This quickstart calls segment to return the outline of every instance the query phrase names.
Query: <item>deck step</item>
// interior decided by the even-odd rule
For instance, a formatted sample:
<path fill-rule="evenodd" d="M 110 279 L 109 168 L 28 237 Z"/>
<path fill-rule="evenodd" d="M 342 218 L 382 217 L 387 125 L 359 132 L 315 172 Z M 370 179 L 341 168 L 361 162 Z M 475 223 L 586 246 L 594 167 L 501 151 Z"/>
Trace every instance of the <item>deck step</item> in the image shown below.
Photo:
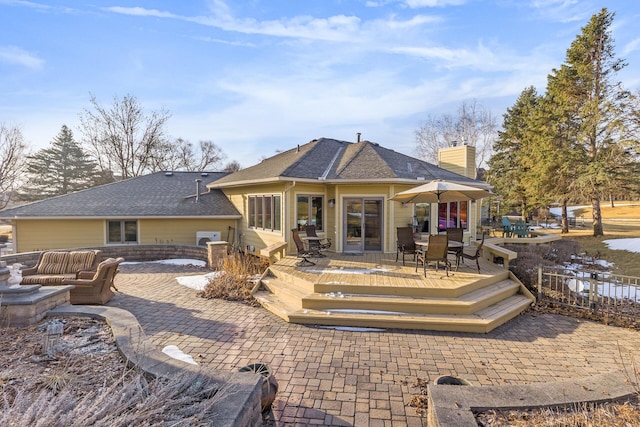
<path fill-rule="evenodd" d="M 524 295 L 517 294 L 512 296 L 476 313 L 463 315 L 449 314 L 424 314 L 378 311 L 356 310 L 314 310 L 304 309 L 288 313 L 289 321 L 293 323 L 348 327 L 389 328 L 482 333 L 487 333 L 523 312 L 533 302 Z"/>
<path fill-rule="evenodd" d="M 476 274 L 474 269 L 474 273 L 464 272 L 450 272 L 450 280 L 460 279 L 465 283 L 459 286 L 448 288 L 442 288 L 418 286 L 399 286 L 396 284 L 386 286 L 378 284 L 375 287 L 375 294 L 380 295 L 409 296 L 450 297 L 458 297 L 467 293 L 492 285 L 498 281 L 509 279 L 509 273 L 507 270 L 489 275 Z M 318 282 L 314 284 L 314 289 L 316 293 L 334 293 L 341 292 L 347 294 L 354 294 L 370 292 L 370 288 L 359 284 L 354 284 L 335 282 Z M 473 276 L 473 280 L 468 279 Z M 441 275 L 444 276 L 444 270 Z"/>
<path fill-rule="evenodd" d="M 277 277 L 267 277 L 262 280 L 262 286 L 275 295 L 281 300 L 291 307 L 299 308 L 303 308 L 303 300 L 311 293 L 309 288 L 313 286 L 306 287 L 302 284 L 298 284 L 285 280 L 283 280 Z"/>
<path fill-rule="evenodd" d="M 532 301 L 524 295 L 518 294 L 514 295 L 486 308 L 471 314 L 425 314 L 387 311 L 379 310 L 358 310 L 344 309 L 324 310 L 300 309 L 290 305 L 277 296 L 265 290 L 255 293 L 256 299 L 267 309 L 287 322 L 311 325 L 378 328 L 389 329 L 402 329 L 486 333 L 517 316 L 529 307 Z"/>
<path fill-rule="evenodd" d="M 347 294 L 342 292 L 316 293 L 303 296 L 301 308 L 319 310 L 344 309 L 371 310 L 426 314 L 471 314 L 498 302 L 518 292 L 520 285 L 512 280 L 504 280 L 499 283 L 476 290 L 456 298 L 448 298 L 432 297 L 359 294 Z"/>

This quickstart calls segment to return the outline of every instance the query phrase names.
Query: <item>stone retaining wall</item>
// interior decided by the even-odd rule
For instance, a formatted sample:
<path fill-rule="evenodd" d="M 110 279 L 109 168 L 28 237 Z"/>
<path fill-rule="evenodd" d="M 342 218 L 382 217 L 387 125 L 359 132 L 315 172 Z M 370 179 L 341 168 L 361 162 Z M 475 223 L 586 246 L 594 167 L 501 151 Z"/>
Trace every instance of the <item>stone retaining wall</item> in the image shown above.
<path fill-rule="evenodd" d="M 68 251 L 75 250 L 98 249 L 102 251 L 102 258 L 113 257 L 121 257 L 128 261 L 151 261 L 165 259 L 194 259 L 208 262 L 208 249 L 204 247 L 192 245 L 182 245 L 170 244 L 166 245 L 154 244 L 148 245 L 126 245 L 108 246 L 84 248 L 71 248 L 59 249 Z M 7 265 L 15 263 L 20 263 L 29 266 L 34 266 L 39 258 L 41 251 L 29 252 L 5 255 L 0 258 L 1 261 L 6 261 Z"/>

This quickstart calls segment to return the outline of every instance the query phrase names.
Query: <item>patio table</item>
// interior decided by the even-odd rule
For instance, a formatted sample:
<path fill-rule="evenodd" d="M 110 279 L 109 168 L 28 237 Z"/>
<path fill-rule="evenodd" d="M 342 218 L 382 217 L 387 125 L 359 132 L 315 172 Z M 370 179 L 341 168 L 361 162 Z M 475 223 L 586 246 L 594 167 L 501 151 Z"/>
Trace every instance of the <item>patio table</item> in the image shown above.
<path fill-rule="evenodd" d="M 307 236 L 303 237 L 300 238 L 306 242 L 308 250 L 316 250 L 318 253 L 318 257 L 325 257 L 325 255 L 320 252 L 320 248 L 321 246 L 320 241 L 324 239 L 323 237 L 311 236 Z"/>

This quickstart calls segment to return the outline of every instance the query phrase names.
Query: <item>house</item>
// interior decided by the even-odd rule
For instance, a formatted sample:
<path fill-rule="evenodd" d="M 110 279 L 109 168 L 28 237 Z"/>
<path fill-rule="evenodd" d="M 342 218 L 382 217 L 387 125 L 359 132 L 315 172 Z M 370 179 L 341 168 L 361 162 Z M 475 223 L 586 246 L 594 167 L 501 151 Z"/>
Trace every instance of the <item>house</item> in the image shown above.
<path fill-rule="evenodd" d="M 319 235 L 331 238 L 333 245 L 331 249 L 339 253 L 396 252 L 396 227 L 411 225 L 419 232 L 434 234 L 449 226 L 463 227 L 468 240 L 474 238 L 479 220 L 479 205 L 466 201 L 425 205 L 407 205 L 389 200 L 394 194 L 434 179 L 442 179 L 469 185 L 486 187 L 485 183 L 475 179 L 475 150 L 467 146 L 451 147 L 441 152 L 440 167 L 367 141 L 351 142 L 320 138 L 275 155 L 255 165 L 234 173 L 160 172 L 0 211 L 0 217 L 12 221 L 15 250 L 21 252 L 54 248 L 133 244 L 196 244 L 198 236 L 217 231 L 224 241 L 229 227 L 235 229 L 241 246 L 259 248 L 286 243 L 288 252 L 295 252 L 290 230 L 297 228 L 304 234 L 305 224 L 315 225 Z"/>
<path fill-rule="evenodd" d="M 259 248 L 288 241 L 288 251 L 296 251 L 289 235 L 294 227 L 303 232 L 306 224 L 314 224 L 319 235 L 331 238 L 333 243 L 332 250 L 341 253 L 396 252 L 396 227 L 414 225 L 417 232 L 436 233 L 451 225 L 464 228 L 468 240 L 475 236 L 480 207 L 468 201 L 427 205 L 408 205 L 388 200 L 396 193 L 435 179 L 441 179 L 471 185 L 487 187 L 485 183 L 475 180 L 475 148 L 466 146 L 452 147 L 445 150 L 441 160 L 458 173 L 394 151 L 369 141 L 348 142 L 325 138 L 319 138 L 266 159 L 260 163 L 221 178 L 209 184 L 209 188 L 223 191 L 243 217 L 239 229 L 244 244 Z"/>
<path fill-rule="evenodd" d="M 223 177 L 227 173 L 199 172 L 159 172 L 108 184 L 0 211 L 0 218 L 11 220 L 13 232 L 13 246 L 16 253 L 58 248 L 94 247 L 109 245 L 138 244 L 160 244 L 165 243 L 194 245 L 198 243 L 196 237 L 226 240 L 229 227 L 235 228 L 242 216 L 220 190 L 208 190 L 206 186 L 214 181 Z"/>

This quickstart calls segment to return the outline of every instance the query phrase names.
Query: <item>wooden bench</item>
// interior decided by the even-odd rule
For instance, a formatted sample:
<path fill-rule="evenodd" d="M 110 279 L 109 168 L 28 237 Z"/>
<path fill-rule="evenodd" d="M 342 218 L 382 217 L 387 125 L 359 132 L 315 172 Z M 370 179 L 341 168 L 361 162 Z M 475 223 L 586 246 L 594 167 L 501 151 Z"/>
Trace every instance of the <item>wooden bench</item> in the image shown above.
<path fill-rule="evenodd" d="M 285 249 L 287 246 L 287 242 L 277 242 L 264 248 L 260 249 L 260 257 L 267 259 L 271 263 L 273 257 L 277 254 L 279 258 L 283 258 Z"/>

